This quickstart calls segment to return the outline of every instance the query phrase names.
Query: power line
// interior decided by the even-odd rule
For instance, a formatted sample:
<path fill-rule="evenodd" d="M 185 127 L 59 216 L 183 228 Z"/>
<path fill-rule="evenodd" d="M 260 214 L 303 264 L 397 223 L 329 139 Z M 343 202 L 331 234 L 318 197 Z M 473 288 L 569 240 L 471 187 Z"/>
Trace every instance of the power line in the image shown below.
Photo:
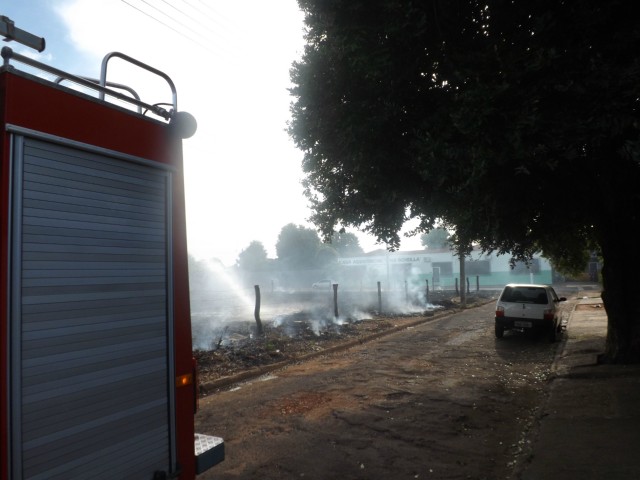
<path fill-rule="evenodd" d="M 150 7 L 179 25 L 189 30 L 189 31 L 193 31 L 196 35 L 205 40 L 208 40 L 204 36 L 199 33 L 194 31 L 190 26 L 185 24 L 178 20 L 176 18 L 155 6 L 150 3 L 146 0 L 139 0 Z M 182 12 L 172 5 L 165 0 L 161 1 L 166 4 L 170 7 L 174 9 L 179 13 L 184 15 Z"/>
<path fill-rule="evenodd" d="M 158 18 L 146 11 L 141 9 L 125 0 L 121 0 L 121 2 L 134 9 L 156 22 L 169 29 L 186 39 L 206 50 L 212 53 L 217 53 L 212 50 L 205 44 L 179 30 Z M 140 0 L 144 3 L 166 16 L 172 19 L 169 15 L 163 12 L 156 7 L 150 4 L 144 0 Z M 183 27 L 188 28 L 190 27 L 180 23 Z M 206 40 L 206 38 L 199 34 L 197 35 Z"/>
<path fill-rule="evenodd" d="M 218 20 L 218 19 L 211 16 L 206 12 L 198 7 L 191 4 L 187 1 L 183 0 L 183 3 L 195 11 L 196 14 L 202 17 L 206 17 L 206 19 L 214 23 L 223 28 L 225 28 L 225 23 Z M 162 1 L 186 17 L 202 26 L 209 32 L 214 33 L 210 25 L 207 25 L 201 21 L 198 17 L 191 15 L 169 3 L 167 0 L 160 0 Z M 212 10 L 212 12 L 220 17 L 223 17 L 220 13 Z"/>
<path fill-rule="evenodd" d="M 203 5 L 204 9 L 209 11 L 216 15 L 220 16 L 224 18 L 224 15 L 220 14 L 220 12 L 213 9 L 212 9 L 210 4 L 201 0 L 199 0 L 199 3 Z M 192 8 L 202 13 L 207 16 L 208 16 L 204 11 L 204 10 L 200 9 L 192 4 L 187 0 L 183 0 L 183 2 L 190 6 Z M 214 19 L 210 17 L 209 17 L 207 18 Z M 225 20 L 229 20 L 227 19 L 225 18 Z"/>

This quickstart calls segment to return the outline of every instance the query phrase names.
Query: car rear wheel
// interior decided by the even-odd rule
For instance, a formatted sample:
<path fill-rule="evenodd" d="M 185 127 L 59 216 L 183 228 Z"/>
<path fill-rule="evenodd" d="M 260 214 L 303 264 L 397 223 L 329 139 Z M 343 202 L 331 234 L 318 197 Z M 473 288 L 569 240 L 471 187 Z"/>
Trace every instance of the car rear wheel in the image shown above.
<path fill-rule="evenodd" d="M 496 338 L 502 338 L 504 334 L 504 326 L 496 324 L 495 327 L 495 334 Z"/>

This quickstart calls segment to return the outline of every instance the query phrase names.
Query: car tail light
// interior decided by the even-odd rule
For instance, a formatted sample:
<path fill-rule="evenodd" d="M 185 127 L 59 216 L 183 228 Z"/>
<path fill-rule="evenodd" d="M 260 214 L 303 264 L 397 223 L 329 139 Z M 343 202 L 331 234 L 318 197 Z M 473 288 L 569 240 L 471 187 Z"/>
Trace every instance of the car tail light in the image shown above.
<path fill-rule="evenodd" d="M 498 317 L 504 317 L 504 307 L 502 306 L 498 306 L 496 309 L 495 316 Z"/>
<path fill-rule="evenodd" d="M 543 315 L 544 320 L 553 320 L 554 316 L 554 312 L 553 309 L 547 309 L 545 310 L 544 311 L 544 317 Z"/>

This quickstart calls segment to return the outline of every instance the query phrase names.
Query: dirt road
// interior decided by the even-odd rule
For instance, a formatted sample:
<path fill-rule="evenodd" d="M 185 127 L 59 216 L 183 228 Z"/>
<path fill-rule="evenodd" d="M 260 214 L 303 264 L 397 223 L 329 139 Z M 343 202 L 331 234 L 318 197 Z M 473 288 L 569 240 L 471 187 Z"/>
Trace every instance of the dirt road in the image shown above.
<path fill-rule="evenodd" d="M 544 388 L 558 344 L 511 333 L 496 341 L 493 331 L 494 303 L 439 318 L 343 351 L 290 366 L 259 378 L 211 394 L 200 401 L 201 409 L 196 418 L 196 432 L 224 437 L 227 458 L 198 479 L 322 479 L 510 479 L 516 463 L 526 456 L 528 435 L 537 411 L 544 399 Z"/>

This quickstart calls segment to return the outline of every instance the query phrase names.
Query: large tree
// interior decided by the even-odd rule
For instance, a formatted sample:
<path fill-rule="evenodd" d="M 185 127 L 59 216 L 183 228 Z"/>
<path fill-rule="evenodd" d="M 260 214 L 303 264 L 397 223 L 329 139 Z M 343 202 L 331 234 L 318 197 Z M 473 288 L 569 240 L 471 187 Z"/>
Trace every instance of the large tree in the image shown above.
<path fill-rule="evenodd" d="M 421 243 L 425 248 L 432 249 L 440 249 L 450 247 L 449 242 L 449 233 L 446 229 L 442 228 L 436 228 L 431 230 L 427 233 L 421 234 Z"/>
<path fill-rule="evenodd" d="M 241 251 L 236 262 L 239 269 L 246 271 L 257 271 L 266 269 L 268 265 L 267 251 L 262 243 L 254 240 L 250 242 L 249 246 Z"/>
<path fill-rule="evenodd" d="M 416 232 L 432 230 L 438 220 L 455 231 L 451 243 L 464 246 L 477 242 L 485 251 L 511 255 L 517 260 L 526 260 L 536 251 L 574 266 L 584 261 L 584 252 L 597 249 L 603 260 L 603 299 L 609 322 L 604 362 L 640 363 L 640 304 L 636 300 L 640 262 L 633 233 L 640 225 L 637 210 L 640 194 L 639 96 L 640 92 L 640 29 L 635 2 L 628 0 L 596 1 L 444 0 L 298 0 L 306 19 L 306 45 L 302 59 L 292 66 L 293 96 L 290 136 L 304 153 L 305 188 L 313 209 L 312 219 L 326 238 L 338 225 L 359 227 L 396 249 L 401 228 L 409 217 L 420 220 Z"/>
<path fill-rule="evenodd" d="M 330 244 L 341 256 L 355 256 L 363 254 L 364 252 L 360 244 L 357 236 L 351 232 L 334 232 L 331 237 Z"/>
<path fill-rule="evenodd" d="M 285 267 L 296 270 L 314 268 L 317 266 L 317 255 L 321 242 L 317 232 L 311 228 L 306 227 L 290 223 L 281 228 L 276 244 L 276 251 L 278 259 Z"/>

